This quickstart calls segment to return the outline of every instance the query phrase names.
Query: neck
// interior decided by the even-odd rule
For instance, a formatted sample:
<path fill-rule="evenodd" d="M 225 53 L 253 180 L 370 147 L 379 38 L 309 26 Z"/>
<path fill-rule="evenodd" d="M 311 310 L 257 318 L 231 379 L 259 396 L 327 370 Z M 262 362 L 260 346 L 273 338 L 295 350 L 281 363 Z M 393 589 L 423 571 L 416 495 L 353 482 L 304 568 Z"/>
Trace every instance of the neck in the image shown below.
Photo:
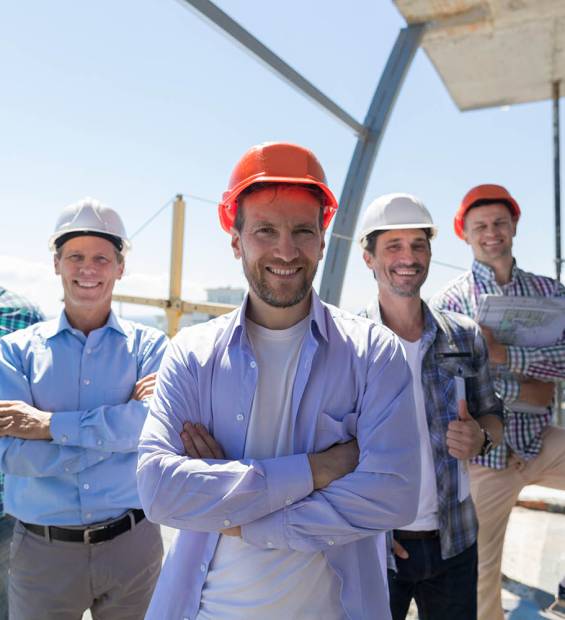
<path fill-rule="evenodd" d="M 381 291 L 379 293 L 379 301 L 381 316 L 383 323 L 399 336 L 406 340 L 414 342 L 422 336 L 424 325 L 424 316 L 421 303 L 421 299 L 419 295 L 412 297 L 401 297 Z"/>
<path fill-rule="evenodd" d="M 485 264 L 492 268 L 494 272 L 496 281 L 499 285 L 503 285 L 509 283 L 511 279 L 513 260 L 512 254 L 508 256 L 501 257 Z"/>
<path fill-rule="evenodd" d="M 287 307 L 282 308 L 271 306 L 256 296 L 254 292 L 250 290 L 247 306 L 246 316 L 252 321 L 268 329 L 279 330 L 290 328 L 306 317 L 309 313 L 311 304 L 311 292 L 307 294 L 305 298 L 297 304 Z"/>
<path fill-rule="evenodd" d="M 102 327 L 106 324 L 110 311 L 110 307 L 88 309 L 80 308 L 80 310 L 66 303 L 65 306 L 65 313 L 68 321 L 72 327 L 79 330 L 87 336 L 92 331 Z"/>

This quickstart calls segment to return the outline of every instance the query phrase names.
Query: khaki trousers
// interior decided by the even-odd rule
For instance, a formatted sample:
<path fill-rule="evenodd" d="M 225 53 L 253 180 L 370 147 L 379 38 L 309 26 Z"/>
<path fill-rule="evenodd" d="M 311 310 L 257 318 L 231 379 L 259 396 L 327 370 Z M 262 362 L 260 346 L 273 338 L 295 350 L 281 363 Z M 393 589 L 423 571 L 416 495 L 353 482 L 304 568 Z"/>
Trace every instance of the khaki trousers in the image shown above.
<path fill-rule="evenodd" d="M 144 519 L 131 530 L 109 541 L 91 545 L 74 542 L 50 541 L 27 530 L 16 520 L 10 554 L 9 620 L 80 620 L 85 610 L 90 608 L 93 620 L 142 620 L 144 616 L 160 571 L 163 549 L 159 526 Z"/>
<path fill-rule="evenodd" d="M 565 490 L 565 429 L 549 426 L 544 433 L 542 450 L 538 456 L 526 463 L 512 456 L 506 469 L 502 470 L 492 469 L 474 464 L 470 464 L 471 490 L 477 513 L 479 524 L 478 547 L 478 620 L 504 620 L 501 598 L 501 568 L 504 539 L 510 513 L 523 487 L 533 484 L 558 489 Z"/>

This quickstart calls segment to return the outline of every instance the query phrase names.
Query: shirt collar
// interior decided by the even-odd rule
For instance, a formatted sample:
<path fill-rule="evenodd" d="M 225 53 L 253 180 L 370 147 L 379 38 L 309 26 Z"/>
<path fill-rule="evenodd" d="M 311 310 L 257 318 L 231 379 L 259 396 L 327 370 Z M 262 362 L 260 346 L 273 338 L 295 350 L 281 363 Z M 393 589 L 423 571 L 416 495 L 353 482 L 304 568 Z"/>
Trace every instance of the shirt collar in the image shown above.
<path fill-rule="evenodd" d="M 315 333 L 313 327 L 315 325 L 317 331 L 327 342 L 328 336 L 325 313 L 325 306 L 316 293 L 312 288 L 311 295 L 311 306 L 309 314 L 310 320 L 309 322 L 311 330 Z M 239 342 L 240 344 L 245 334 L 245 339 L 247 339 L 246 320 L 246 310 L 249 299 L 249 294 L 246 294 L 243 302 L 236 312 L 232 332 L 228 341 L 228 346 Z"/>
<path fill-rule="evenodd" d="M 495 282 L 495 274 L 494 270 L 490 266 L 475 259 L 472 264 L 472 272 L 475 279 L 487 282 Z M 511 283 L 518 275 L 518 268 L 515 260 L 513 257 L 511 274 L 510 281 Z"/>
<path fill-rule="evenodd" d="M 64 310 L 62 310 L 58 318 L 44 323 L 44 327 L 43 332 L 46 339 L 51 338 L 66 330 L 73 333 L 74 329 L 69 322 Z M 106 323 L 101 329 L 109 328 L 113 329 L 126 337 L 126 333 L 122 319 L 118 318 L 112 310 Z"/>

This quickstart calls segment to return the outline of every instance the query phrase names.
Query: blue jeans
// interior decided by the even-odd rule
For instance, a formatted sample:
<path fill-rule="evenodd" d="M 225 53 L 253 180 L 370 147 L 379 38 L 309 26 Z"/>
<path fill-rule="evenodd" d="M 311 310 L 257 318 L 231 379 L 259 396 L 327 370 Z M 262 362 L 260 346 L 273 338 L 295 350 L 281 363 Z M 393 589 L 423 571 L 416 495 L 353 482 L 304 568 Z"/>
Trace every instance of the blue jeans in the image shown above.
<path fill-rule="evenodd" d="M 415 599 L 420 620 L 477 620 L 477 548 L 476 543 L 456 556 L 445 560 L 441 558 L 439 537 L 434 539 L 400 540 L 400 544 L 406 549 L 410 557 L 405 560 L 395 557 L 398 572 L 388 570 L 388 578 L 390 594 L 390 603 L 393 620 L 405 620 L 412 599 Z"/>

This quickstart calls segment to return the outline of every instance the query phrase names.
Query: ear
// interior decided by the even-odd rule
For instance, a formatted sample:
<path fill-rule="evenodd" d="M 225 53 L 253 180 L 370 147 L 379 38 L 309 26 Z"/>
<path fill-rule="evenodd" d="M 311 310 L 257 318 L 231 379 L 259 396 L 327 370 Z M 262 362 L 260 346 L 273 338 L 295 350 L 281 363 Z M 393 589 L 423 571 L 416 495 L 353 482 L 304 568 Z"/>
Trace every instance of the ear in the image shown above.
<path fill-rule="evenodd" d="M 320 261 L 323 257 L 326 244 L 325 241 L 325 236 L 322 236 L 320 250 L 319 255 L 319 259 Z"/>
<path fill-rule="evenodd" d="M 371 271 L 373 271 L 375 267 L 375 258 L 371 253 L 364 249 L 363 254 L 363 258 L 366 265 Z"/>
<path fill-rule="evenodd" d="M 512 237 L 514 238 L 516 235 L 517 231 L 517 227 L 518 219 L 516 218 L 512 218 L 512 231 L 513 229 Z"/>
<path fill-rule="evenodd" d="M 122 277 L 124 273 L 125 267 L 125 262 L 123 259 L 122 261 L 118 266 L 118 273 L 117 278 L 119 281 Z"/>
<path fill-rule="evenodd" d="M 467 232 L 466 231 L 466 227 L 464 223 L 462 230 L 462 237 L 466 244 L 470 245 L 470 243 Z"/>
<path fill-rule="evenodd" d="M 232 227 L 230 230 L 231 238 L 231 245 L 235 259 L 240 259 L 242 255 L 241 246 L 241 236 L 239 231 Z"/>
<path fill-rule="evenodd" d="M 53 258 L 54 270 L 56 275 L 60 275 L 60 260 L 56 253 L 55 255 L 54 253 Z"/>

